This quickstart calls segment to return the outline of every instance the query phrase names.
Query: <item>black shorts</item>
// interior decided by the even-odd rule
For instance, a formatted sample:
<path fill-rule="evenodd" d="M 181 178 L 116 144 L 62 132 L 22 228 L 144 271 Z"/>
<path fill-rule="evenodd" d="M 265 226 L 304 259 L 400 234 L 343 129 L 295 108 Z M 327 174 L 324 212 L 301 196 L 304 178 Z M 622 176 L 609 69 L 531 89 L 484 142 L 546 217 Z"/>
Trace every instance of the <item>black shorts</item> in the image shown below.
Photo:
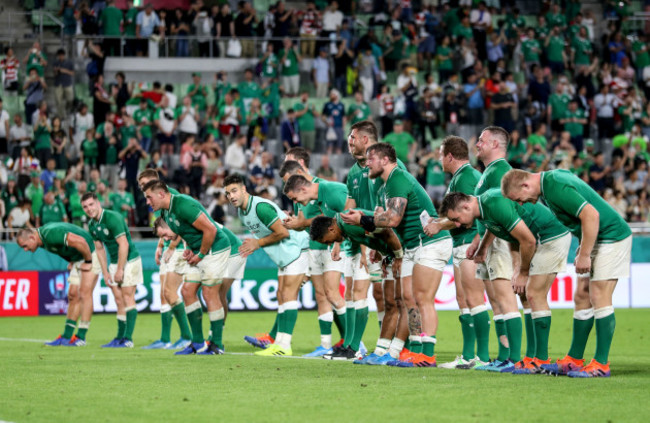
<path fill-rule="evenodd" d="M 162 133 L 158 133 L 157 135 L 159 143 L 162 145 L 166 144 L 170 144 L 174 145 L 176 142 L 176 137 L 173 133 L 170 137 Z"/>
<path fill-rule="evenodd" d="M 8 154 L 8 141 L 6 137 L 0 137 L 0 155 Z"/>
<path fill-rule="evenodd" d="M 19 85 L 18 81 L 10 81 L 12 82 L 5 83 L 5 88 L 4 86 L 5 91 L 18 91 L 19 87 Z"/>

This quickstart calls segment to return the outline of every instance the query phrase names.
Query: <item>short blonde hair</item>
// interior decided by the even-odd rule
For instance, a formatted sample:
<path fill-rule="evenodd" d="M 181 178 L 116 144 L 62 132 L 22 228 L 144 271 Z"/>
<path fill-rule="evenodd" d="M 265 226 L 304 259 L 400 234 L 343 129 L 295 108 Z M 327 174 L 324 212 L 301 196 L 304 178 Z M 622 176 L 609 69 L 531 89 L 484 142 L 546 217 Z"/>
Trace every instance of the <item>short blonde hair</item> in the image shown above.
<path fill-rule="evenodd" d="M 516 169 L 512 169 L 505 174 L 502 178 L 501 183 L 501 189 L 502 195 L 506 197 L 510 194 L 515 190 L 519 189 L 524 182 L 532 175 L 531 173 L 523 170 Z"/>

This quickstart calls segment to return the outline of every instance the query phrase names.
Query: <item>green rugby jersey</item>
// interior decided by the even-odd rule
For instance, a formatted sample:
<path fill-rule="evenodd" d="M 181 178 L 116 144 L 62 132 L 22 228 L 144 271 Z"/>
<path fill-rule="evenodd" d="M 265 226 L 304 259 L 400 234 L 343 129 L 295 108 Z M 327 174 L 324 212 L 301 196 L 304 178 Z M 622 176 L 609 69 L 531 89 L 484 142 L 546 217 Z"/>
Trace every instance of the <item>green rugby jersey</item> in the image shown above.
<path fill-rule="evenodd" d="M 480 219 L 483 225 L 497 237 L 512 243 L 518 242 L 510 233 L 520 221 L 524 221 L 540 245 L 568 234 L 568 230 L 555 218 L 548 208 L 541 204 L 526 203 L 522 206 L 507 198 L 503 197 L 500 190 L 495 188 L 488 191 L 478 197 Z"/>
<path fill-rule="evenodd" d="M 599 213 L 599 231 L 597 239 L 597 243 L 610 243 L 620 241 L 631 235 L 630 227 L 623 219 L 602 197 L 580 178 L 565 170 L 554 170 L 541 173 L 540 185 L 541 189 L 541 198 L 547 205 L 560 222 L 570 230 L 572 234 L 581 240 L 582 232 L 581 223 L 579 216 L 583 208 L 588 204 L 592 205 Z"/>
<path fill-rule="evenodd" d="M 173 188 L 168 186 L 168 191 L 173 195 L 180 195 L 180 192 Z M 167 249 L 172 241 L 163 240 L 163 251 Z M 162 215 L 162 210 L 153 211 L 154 217 L 158 217 Z M 176 250 L 184 250 L 184 244 L 181 242 L 177 245 Z"/>
<path fill-rule="evenodd" d="M 345 210 L 345 206 L 348 196 L 348 190 L 345 184 L 337 182 L 332 182 L 323 180 L 319 180 L 318 197 L 315 203 L 320 209 L 323 215 L 330 217 L 335 217 L 336 213 L 339 213 Z"/>
<path fill-rule="evenodd" d="M 452 192 L 461 192 L 468 195 L 473 195 L 477 184 L 481 177 L 481 173 L 475 169 L 467 162 L 455 171 L 450 182 L 446 193 L 448 194 Z M 471 228 L 455 228 L 450 230 L 453 242 L 453 246 L 457 247 L 461 245 L 471 243 L 477 233 L 477 225 L 475 220 Z"/>
<path fill-rule="evenodd" d="M 402 219 L 399 225 L 395 228 L 395 232 L 399 235 L 405 249 L 411 249 L 422 245 L 426 245 L 436 241 L 450 237 L 449 231 L 443 231 L 432 237 L 428 237 L 424 232 L 420 219 L 421 213 L 426 210 L 430 217 L 437 218 L 438 214 L 430 198 L 424 189 L 415 178 L 408 172 L 395 167 L 389 175 L 384 185 L 383 191 L 384 199 L 383 204 L 387 203 L 389 199 L 398 197 L 407 199 L 407 205 Z"/>
<path fill-rule="evenodd" d="M 305 206 L 297 202 L 294 202 L 294 215 L 297 216 L 301 210 L 306 220 L 322 215 L 320 208 L 316 205 L 316 201 L 312 200 Z M 327 245 L 309 239 L 309 249 L 314 250 L 324 250 L 329 249 Z M 319 183 L 323 180 L 317 177 L 312 178 L 312 183 Z M 309 227 L 304 230 L 308 231 Z"/>
<path fill-rule="evenodd" d="M 354 243 L 365 245 L 371 249 L 379 251 L 383 255 L 392 255 L 392 251 L 385 242 L 374 237 L 372 233 L 367 233 L 363 228 L 359 226 L 346 224 L 338 213 L 337 213 L 335 217 L 337 225 L 341 230 L 344 237 Z M 354 210 L 359 210 L 368 216 L 372 216 L 374 212 L 357 208 Z"/>
<path fill-rule="evenodd" d="M 488 190 L 494 188 L 500 188 L 502 177 L 512 168 L 505 158 L 501 158 L 494 161 L 487 166 L 477 184 L 474 192 L 475 196 L 479 196 Z M 477 227 L 478 234 L 484 234 L 485 230 L 480 221 Z"/>
<path fill-rule="evenodd" d="M 118 264 L 118 256 L 119 246 L 116 240 L 122 236 L 127 236 L 128 248 L 127 262 L 140 257 L 140 256 L 131 239 L 130 233 L 126 223 L 122 215 L 111 210 L 103 209 L 98 220 L 90 219 L 89 224 L 89 231 L 95 241 L 99 241 L 103 243 L 109 254 L 111 264 Z"/>
<path fill-rule="evenodd" d="M 200 202 L 191 197 L 181 194 L 172 194 L 169 205 L 169 209 L 163 211 L 162 216 L 172 231 L 180 236 L 185 242 L 187 248 L 191 249 L 193 253 L 199 254 L 203 237 L 203 233 L 194 227 L 193 224 L 203 213 L 207 218 L 217 229 L 217 233 L 210 250 L 209 254 L 219 253 L 227 250 L 230 251 L 231 245 L 225 231 L 221 230 L 207 212 Z"/>
<path fill-rule="evenodd" d="M 55 200 L 52 204 L 48 204 L 44 203 L 40 211 L 40 217 L 41 225 L 44 225 L 48 223 L 59 222 L 63 222 L 63 218 L 67 215 L 64 207 L 59 200 Z"/>
<path fill-rule="evenodd" d="M 44 249 L 59 256 L 69 262 L 77 262 L 85 259 L 79 251 L 72 247 L 68 246 L 68 235 L 72 233 L 81 237 L 85 240 L 89 247 L 91 253 L 95 252 L 95 246 L 92 238 L 89 233 L 77 226 L 69 223 L 58 222 L 54 223 L 49 223 L 38 228 L 37 232 L 43 244 Z"/>
<path fill-rule="evenodd" d="M 383 182 L 381 178 L 370 179 L 368 175 L 370 170 L 366 167 L 361 167 L 357 161 L 350 170 L 347 176 L 346 183 L 348 190 L 348 197 L 354 200 L 357 208 L 374 211 L 376 206 L 381 204 L 378 203 Z M 359 245 L 348 241 L 345 245 L 344 251 L 348 256 L 352 256 L 361 251 Z M 401 160 L 397 159 L 398 167 L 403 170 L 407 170 L 405 165 Z"/>

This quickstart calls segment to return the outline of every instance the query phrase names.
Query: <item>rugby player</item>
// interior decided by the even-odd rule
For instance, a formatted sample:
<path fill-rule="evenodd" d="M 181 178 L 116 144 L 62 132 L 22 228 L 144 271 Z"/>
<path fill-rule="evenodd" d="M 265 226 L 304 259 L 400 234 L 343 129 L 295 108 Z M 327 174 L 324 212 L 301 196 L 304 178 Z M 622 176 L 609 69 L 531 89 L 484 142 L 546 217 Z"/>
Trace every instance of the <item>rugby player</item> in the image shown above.
<path fill-rule="evenodd" d="M 346 306 L 339 289 L 341 274 L 344 269 L 344 260 L 334 261 L 327 245 L 310 239 L 309 244 L 309 264 L 310 278 L 313 284 L 318 311 L 318 318 L 321 340 L 321 344 L 312 352 L 305 355 L 307 357 L 319 357 L 332 352 L 332 324 L 334 319 L 333 306 L 337 316 L 337 324 L 343 339 L 345 327 L 340 323 L 345 321 Z M 294 218 L 288 217 L 283 223 L 286 228 L 296 230 L 307 229 L 309 226 L 301 226 L 312 222 L 314 217 L 322 215 L 320 208 L 314 202 L 310 202 L 305 206 L 295 201 L 294 206 Z M 313 176 L 296 160 L 286 160 L 280 170 L 279 175 L 285 183 L 293 175 L 301 175 L 313 183 L 319 183 L 321 179 Z"/>
<path fill-rule="evenodd" d="M 442 272 L 452 253 L 452 242 L 448 231 L 442 231 L 433 237 L 429 237 L 424 234 L 421 216 L 434 217 L 439 217 L 430 198 L 414 177 L 407 172 L 398 168 L 395 150 L 390 144 L 378 143 L 367 148 L 366 155 L 370 178 L 381 178 L 384 183 L 380 195 L 384 197 L 386 209 L 378 207 L 374 216 L 367 216 L 361 211 L 354 209 L 341 216 L 345 223 L 361 225 L 367 232 L 373 232 L 378 228 L 393 228 L 404 243 L 405 251 L 401 269 L 402 284 L 404 299 L 409 309 L 410 348 L 414 355 L 409 359 L 395 364 L 403 367 L 424 366 L 436 366 L 435 348 L 438 319 L 435 308 L 435 296 L 442 277 Z M 416 316 L 417 309 L 421 316 L 421 321 Z M 412 302 L 409 297 L 408 292 L 412 293 Z"/>
<path fill-rule="evenodd" d="M 319 216 L 312 221 L 310 232 L 310 238 L 329 245 L 335 242 L 342 242 L 346 239 L 358 244 L 363 244 L 376 252 L 373 256 L 374 261 L 381 263 L 381 256 L 377 256 L 376 253 L 382 254 L 386 257 L 391 256 L 393 263 L 389 267 L 388 278 L 392 280 L 392 274 L 399 274 L 403 252 L 402 246 L 396 234 L 390 228 L 379 229 L 377 233 L 367 234 L 362 227 L 345 224 L 341 219 L 340 214 L 337 213 L 334 218 Z M 359 326 L 361 335 L 357 331 L 358 327 L 355 327 L 355 335 L 350 346 L 350 350 L 359 352 L 362 332 L 366 325 Z M 354 358 L 356 354 L 339 355 L 332 356 L 332 360 L 342 360 Z M 360 364 L 366 364 L 367 360 L 354 360 Z M 368 215 L 372 215 L 371 211 L 364 211 Z M 358 322 L 360 312 L 355 318 Z M 355 284 L 360 281 L 354 280 Z M 368 288 L 366 284 L 366 293 Z"/>
<path fill-rule="evenodd" d="M 609 377 L 611 373 L 608 358 L 615 327 L 615 319 L 612 296 L 619 278 L 629 277 L 631 258 L 632 237 L 630 227 L 611 206 L 595 191 L 579 178 L 568 171 L 562 170 L 535 173 L 513 170 L 505 175 L 502 182 L 502 191 L 505 196 L 519 203 L 544 201 L 560 222 L 564 224 L 581 242 L 576 253 L 575 266 L 578 277 L 578 284 L 574 298 L 575 306 L 573 325 L 573 338 L 568 354 L 554 363 L 541 366 L 544 370 L 557 374 L 567 374 L 572 377 Z M 594 359 L 584 367 L 584 350 L 594 322 L 596 327 L 596 349 Z"/>
<path fill-rule="evenodd" d="M 236 173 L 227 177 L 224 182 L 227 197 L 231 204 L 238 209 L 238 213 L 243 225 L 251 232 L 254 238 L 247 238 L 239 248 L 241 255 L 246 257 L 262 247 L 267 254 L 278 266 L 278 302 L 277 333 L 272 344 L 268 345 L 266 349 L 254 353 L 261 356 L 275 356 L 292 355 L 291 342 L 293 332 L 297 318 L 298 308 L 298 296 L 304 277 L 308 270 L 308 236 L 304 231 L 298 232 L 286 229 L 281 222 L 288 216 L 274 203 L 247 193 L 243 178 Z"/>
<path fill-rule="evenodd" d="M 183 258 L 184 245 L 180 236 L 168 241 L 161 237 L 156 248 L 155 257 L 156 262 L 159 266 L 159 273 L 161 287 L 160 292 L 161 306 L 160 310 L 161 316 L 161 338 L 149 345 L 143 347 L 143 349 L 185 349 L 191 342 L 191 333 L 183 300 L 178 295 L 179 288 L 183 282 L 183 275 L 186 269 L 186 262 Z M 160 179 L 158 171 L 154 169 L 145 169 L 138 176 L 138 183 L 141 190 L 147 183 Z M 175 317 L 180 330 L 181 338 L 171 345 L 171 329 L 173 317 Z M 181 194 L 173 188 L 167 187 L 172 194 Z M 155 217 L 159 217 L 162 211 L 158 210 L 154 212 Z"/>
<path fill-rule="evenodd" d="M 344 210 L 348 195 L 347 187 L 343 183 L 320 180 L 316 182 L 308 180 L 304 175 L 295 174 L 289 177 L 285 183 L 284 192 L 289 199 L 306 207 L 312 205 L 318 209 L 322 215 L 331 217 Z M 345 322 L 344 341 L 342 345 L 323 355 L 327 359 L 347 359 L 354 358 L 361 348 L 352 349 L 351 346 L 354 342 L 355 310 L 347 304 L 341 302 L 341 304 L 334 304 L 340 319 Z M 287 228 L 299 229 L 308 228 L 311 224 L 312 219 L 308 219 L 300 212 L 297 217 L 287 218 L 284 223 Z M 331 259 L 336 262 L 342 262 L 336 244 L 331 254 Z M 351 296 L 353 287 L 349 286 L 345 294 L 347 300 Z M 328 286 L 328 291 L 338 288 L 338 283 L 334 286 Z M 367 295 L 368 286 L 366 285 L 366 291 L 363 296 Z M 367 308 L 366 306 L 365 320 L 367 321 Z"/>
<path fill-rule="evenodd" d="M 183 256 L 187 263 L 185 282 L 181 291 L 186 307 L 187 316 L 192 334 L 192 343 L 175 355 L 186 355 L 195 354 L 214 355 L 223 354 L 224 347 L 222 340 L 225 314 L 219 293 L 220 287 L 225 273 L 230 252 L 230 242 L 224 231 L 220 229 L 201 204 L 196 200 L 186 195 L 171 194 L 163 181 L 152 181 L 143 187 L 147 202 L 155 211 L 162 210 L 161 217 L 172 232 L 182 237 L 186 247 Z M 210 343 L 206 343 L 203 335 L 201 303 L 197 295 L 200 287 L 207 307 L 212 337 Z M 157 233 L 159 228 L 154 227 Z"/>
<path fill-rule="evenodd" d="M 485 365 L 489 362 L 489 339 L 490 319 L 485 302 L 483 281 L 476 277 L 476 264 L 472 259 L 467 257 L 467 250 L 477 234 L 477 227 L 475 223 L 469 228 L 459 228 L 452 222 L 445 218 L 433 220 L 425 227 L 425 233 L 431 236 L 444 229 L 450 230 L 453 242 L 454 279 L 456 290 L 456 297 L 461 313 L 459 317 L 463 338 L 463 344 L 462 353 L 452 362 L 441 364 L 440 368 L 467 368 Z M 452 178 L 448 186 L 447 193 L 456 192 L 472 195 L 481 176 L 479 172 L 470 165 L 467 142 L 462 138 L 455 136 L 448 136 L 443 141 L 440 154 L 442 163 L 443 171 L 452 174 Z M 475 357 L 474 352 L 475 342 L 477 347 Z"/>
<path fill-rule="evenodd" d="M 380 336 L 377 342 L 374 352 L 360 360 L 355 361 L 356 364 L 365 364 L 380 365 L 399 357 L 408 336 L 407 312 L 401 297 L 401 286 L 397 277 L 391 272 L 387 275 L 391 278 L 382 278 L 380 263 L 373 263 L 370 257 L 372 250 L 366 248 L 368 269 L 373 286 L 373 295 L 377 305 L 377 315 L 380 326 Z M 369 170 L 366 166 L 366 148 L 378 142 L 378 130 L 373 122 L 365 120 L 352 125 L 348 139 L 348 149 L 356 162 L 350 170 L 346 179 L 348 190 L 348 198 L 345 209 L 361 208 L 372 211 L 379 205 L 383 205 L 383 200 L 378 198 L 379 190 L 383 184 L 381 178 L 369 178 L 368 174 Z M 365 269 L 352 264 L 357 261 L 361 262 L 361 250 L 357 248 L 353 257 L 345 257 L 349 264 L 347 268 L 356 286 L 362 285 Z M 404 164 L 398 159 L 398 165 L 400 169 L 406 170 Z M 360 282 L 354 281 L 355 276 Z M 388 350 L 393 352 L 387 355 Z"/>
<path fill-rule="evenodd" d="M 502 366 L 501 372 L 515 372 L 519 374 L 528 374 L 541 373 L 541 364 L 549 364 L 548 355 L 548 343 L 551 321 L 551 315 L 546 298 L 557 273 L 566 269 L 566 262 L 571 242 L 571 237 L 568 231 L 543 204 L 526 204 L 522 206 L 502 196 L 501 191 L 495 188 L 487 191 L 479 196 L 472 196 L 459 192 L 448 194 L 443 201 L 441 212 L 445 213 L 448 219 L 461 227 L 470 227 L 476 218 L 487 230 L 475 256 L 476 261 L 483 261 L 492 238 L 497 237 L 506 241 L 514 248 L 518 246 L 520 263 L 513 279 L 513 287 L 516 294 L 526 294 L 531 304 L 536 349 L 530 362 L 518 361 L 515 366 Z M 520 351 L 520 345 L 513 343 L 510 346 L 511 355 Z"/>
<path fill-rule="evenodd" d="M 131 235 L 124 219 L 120 213 L 104 209 L 94 192 L 84 193 L 81 199 L 82 208 L 90 220 L 88 224 L 89 231 L 94 241 L 105 284 L 110 287 L 114 295 L 117 306 L 118 333 L 115 339 L 102 347 L 127 348 L 133 348 L 133 334 L 137 317 L 135 294 L 137 286 L 143 282 L 142 262 L 140 256 L 131 239 Z M 110 257 L 110 266 L 108 263 L 106 249 Z"/>
<path fill-rule="evenodd" d="M 17 244 L 26 251 L 35 252 L 40 246 L 47 251 L 57 255 L 67 261 L 70 274 L 68 278 L 68 307 L 64 331 L 64 333 L 52 341 L 45 344 L 49 346 L 86 346 L 86 338 L 93 312 L 93 304 L 92 293 L 96 284 L 101 269 L 92 238 L 87 232 L 73 224 L 60 222 L 53 222 L 44 225 L 37 229 L 28 228 L 22 229 L 17 233 L 16 240 Z M 79 317 L 81 317 L 76 335 L 73 334 Z"/>
<path fill-rule="evenodd" d="M 476 276 L 485 281 L 490 281 L 486 285 L 486 289 L 494 314 L 493 318 L 499 347 L 496 359 L 492 362 L 485 364 L 477 364 L 474 368 L 479 370 L 500 371 L 504 368 L 511 368 L 520 359 L 520 350 L 510 352 L 510 345 L 521 346 L 522 324 L 516 296 L 512 287 L 512 279 L 514 272 L 514 264 L 519 258 L 512 255 L 509 244 L 501 239 L 495 239 L 487 251 L 487 258 L 484 263 L 476 263 Z M 490 189 L 500 187 L 501 178 L 511 167 L 505 159 L 510 139 L 510 135 L 503 128 L 496 126 L 489 126 L 482 131 L 476 144 L 477 158 L 484 164 L 485 169 L 476 186 L 474 194 L 478 196 Z M 476 236 L 466 251 L 467 256 L 473 258 L 485 229 L 480 227 L 479 232 L 480 236 Z M 528 308 L 524 305 L 525 316 L 528 322 L 530 316 Z M 528 344 L 532 346 L 531 337 L 528 337 Z"/>

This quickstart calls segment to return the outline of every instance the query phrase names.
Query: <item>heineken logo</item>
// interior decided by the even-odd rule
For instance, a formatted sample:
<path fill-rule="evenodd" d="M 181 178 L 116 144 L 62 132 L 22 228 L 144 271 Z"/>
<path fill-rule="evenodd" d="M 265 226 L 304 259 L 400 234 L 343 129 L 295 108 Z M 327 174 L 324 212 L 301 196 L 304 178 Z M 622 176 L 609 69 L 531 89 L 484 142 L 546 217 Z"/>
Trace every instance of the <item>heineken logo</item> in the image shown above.
<path fill-rule="evenodd" d="M 103 233 L 104 231 L 104 234 L 108 236 L 109 234 L 109 232 L 107 228 L 104 228 Z"/>

